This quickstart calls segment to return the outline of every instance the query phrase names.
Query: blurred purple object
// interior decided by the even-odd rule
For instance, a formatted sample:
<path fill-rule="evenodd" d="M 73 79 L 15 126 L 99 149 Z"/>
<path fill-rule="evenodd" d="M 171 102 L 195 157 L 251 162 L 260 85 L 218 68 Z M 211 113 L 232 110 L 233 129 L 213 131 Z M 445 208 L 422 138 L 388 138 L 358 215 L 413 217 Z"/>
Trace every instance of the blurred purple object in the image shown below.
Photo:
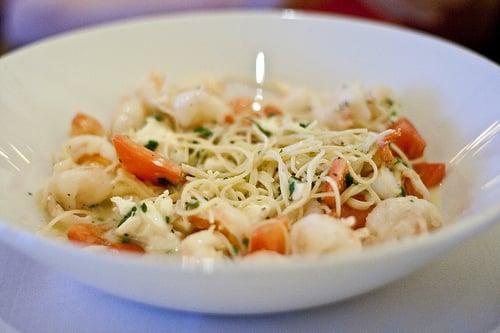
<path fill-rule="evenodd" d="M 38 39 L 64 31 L 88 25 L 124 18 L 143 15 L 176 12 L 186 10 L 219 9 L 224 8 L 247 8 L 276 7 L 282 4 L 283 0 L 154 0 L 88 0 L 84 1 L 78 0 L 6 0 L 4 11 L 4 30 L 5 42 L 10 46 L 16 46 L 28 43 Z"/>

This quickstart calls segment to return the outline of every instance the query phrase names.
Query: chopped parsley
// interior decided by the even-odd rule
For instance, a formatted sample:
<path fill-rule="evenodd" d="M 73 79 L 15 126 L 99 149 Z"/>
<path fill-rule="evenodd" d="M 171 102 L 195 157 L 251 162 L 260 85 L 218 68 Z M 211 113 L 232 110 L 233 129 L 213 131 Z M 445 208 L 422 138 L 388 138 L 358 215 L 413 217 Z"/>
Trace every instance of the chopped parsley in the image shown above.
<path fill-rule="evenodd" d="M 189 210 L 193 209 L 198 208 L 200 204 L 199 200 L 194 200 L 190 202 L 186 202 L 185 205 L 185 209 Z"/>
<path fill-rule="evenodd" d="M 144 213 L 147 212 L 147 207 L 146 203 L 142 203 L 141 206 L 142 213 L 143 211 Z"/>
<path fill-rule="evenodd" d="M 130 236 L 126 233 L 122 236 L 121 241 L 121 243 L 130 243 L 131 239 L 130 241 Z"/>
<path fill-rule="evenodd" d="M 300 125 L 299 126 L 303 128 L 307 128 L 311 123 L 312 122 L 308 122 L 306 123 L 302 122 L 298 124 Z"/>
<path fill-rule="evenodd" d="M 400 188 L 401 190 L 400 195 L 401 197 L 405 197 L 407 194 L 404 188 L 404 187 L 401 186 Z"/>
<path fill-rule="evenodd" d="M 137 207 L 134 206 L 126 215 L 122 218 L 117 227 L 121 226 L 127 219 L 135 215 L 136 211 L 137 211 Z"/>
<path fill-rule="evenodd" d="M 238 247 L 237 247 L 233 245 L 233 251 L 236 256 L 239 252 L 239 251 Z"/>
<path fill-rule="evenodd" d="M 195 131 L 200 137 L 207 138 L 211 137 L 213 134 L 214 133 L 210 130 L 204 127 L 199 127 L 194 129 L 194 133 Z"/>
<path fill-rule="evenodd" d="M 165 216 L 165 221 L 168 225 L 170 222 L 170 217 L 169 216 Z"/>
<path fill-rule="evenodd" d="M 346 185 L 347 188 L 351 186 L 354 182 L 354 180 L 352 176 L 351 177 L 350 173 L 347 173 L 345 177 L 345 181 Z"/>
<path fill-rule="evenodd" d="M 401 158 L 397 157 L 394 160 L 394 165 L 396 165 L 400 163 L 401 163 L 406 166 L 408 167 L 408 166 Z"/>
<path fill-rule="evenodd" d="M 242 242 L 245 247 L 248 247 L 249 245 L 249 240 L 246 236 L 245 238 L 243 238 Z"/>
<path fill-rule="evenodd" d="M 292 195 L 294 192 L 296 187 L 296 183 L 298 180 L 298 179 L 292 176 L 289 180 L 289 185 L 288 187 L 290 195 Z"/>
<path fill-rule="evenodd" d="M 153 140 L 150 140 L 143 146 L 150 150 L 155 151 L 158 146 L 159 145 L 157 141 Z"/>
<path fill-rule="evenodd" d="M 34 194 L 32 192 L 28 192 L 28 195 L 32 196 Z"/>
<path fill-rule="evenodd" d="M 394 101 L 393 100 L 389 98 L 385 98 L 383 101 L 383 103 L 387 105 L 388 107 L 392 107 L 394 103 Z"/>
<path fill-rule="evenodd" d="M 157 121 L 161 122 L 164 118 L 163 114 L 159 113 L 158 113 L 154 115 L 154 117 Z"/>
<path fill-rule="evenodd" d="M 162 178 L 158 178 L 157 181 L 158 184 L 164 186 L 168 185 L 168 180 L 166 178 L 160 177 Z"/>
<path fill-rule="evenodd" d="M 269 137 L 273 134 L 271 132 L 265 129 L 258 123 L 254 121 L 252 121 L 261 132 L 268 137 Z"/>

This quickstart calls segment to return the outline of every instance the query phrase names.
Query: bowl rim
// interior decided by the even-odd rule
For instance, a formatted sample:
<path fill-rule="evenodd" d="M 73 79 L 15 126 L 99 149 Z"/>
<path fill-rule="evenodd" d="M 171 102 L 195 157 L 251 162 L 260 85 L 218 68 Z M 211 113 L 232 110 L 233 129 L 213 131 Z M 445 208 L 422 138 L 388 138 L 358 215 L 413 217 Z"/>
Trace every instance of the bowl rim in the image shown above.
<path fill-rule="evenodd" d="M 473 235 L 500 220 L 500 199 L 497 204 L 490 205 L 480 213 L 455 219 L 452 223 L 439 230 L 422 237 L 415 237 L 404 241 L 387 243 L 359 252 L 324 255 L 313 258 L 300 256 L 289 258 L 281 264 L 266 261 L 253 263 L 235 262 L 220 260 L 209 260 L 196 263 L 186 262 L 182 257 L 162 258 L 162 264 L 129 254 L 97 253 L 83 250 L 77 245 L 27 231 L 0 218 L 0 239 L 26 253 L 31 252 L 19 246 L 20 243 L 29 243 L 47 248 L 52 251 L 62 251 L 70 255 L 91 260 L 97 260 L 110 265 L 132 265 L 139 268 L 166 271 L 182 269 L 186 272 L 213 274 L 219 272 L 234 274 L 253 272 L 297 271 L 305 267 L 319 269 L 338 265 L 358 263 L 392 255 L 401 255 L 406 252 L 415 251 L 452 238 L 463 239 Z M 177 22 L 185 20 L 198 20 L 253 19 L 288 20 L 338 22 L 405 35 L 410 38 L 414 38 L 461 53 L 466 57 L 487 66 L 489 70 L 500 73 L 500 66 L 491 60 L 465 47 L 439 37 L 390 23 L 384 23 L 372 20 L 344 15 L 303 12 L 299 10 L 284 9 L 276 10 L 220 10 L 215 10 L 139 16 L 72 30 L 48 37 L 14 50 L 0 57 L 0 65 L 6 65 L 9 61 L 39 48 L 44 48 L 76 38 L 119 29 L 124 27 L 131 28 L 143 25 L 153 24 L 163 21 Z"/>

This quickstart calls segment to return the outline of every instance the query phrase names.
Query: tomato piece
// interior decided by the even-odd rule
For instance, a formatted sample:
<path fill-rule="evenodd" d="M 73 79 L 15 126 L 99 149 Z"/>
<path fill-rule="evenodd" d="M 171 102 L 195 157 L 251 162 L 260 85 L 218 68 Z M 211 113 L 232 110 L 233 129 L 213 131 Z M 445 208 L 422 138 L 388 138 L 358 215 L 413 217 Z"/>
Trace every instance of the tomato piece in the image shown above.
<path fill-rule="evenodd" d="M 179 165 L 157 153 L 150 150 L 145 147 L 134 142 L 125 136 L 121 135 L 115 135 L 112 139 L 115 149 L 124 169 L 133 174 L 142 180 L 150 181 L 158 185 L 166 185 L 166 181 L 176 184 L 183 184 L 185 180 L 181 167 Z"/>
<path fill-rule="evenodd" d="M 414 196 L 421 199 L 423 198 L 423 196 L 420 192 L 416 190 L 411 181 L 409 178 L 404 178 L 403 182 L 403 186 L 407 195 L 412 196 Z"/>
<path fill-rule="evenodd" d="M 394 160 L 394 156 L 388 144 L 382 144 L 376 152 L 373 157 L 373 159 L 376 165 L 379 166 L 385 163 L 390 163 Z"/>
<path fill-rule="evenodd" d="M 113 244 L 108 246 L 110 250 L 115 250 L 121 252 L 144 253 L 145 253 L 145 251 L 143 247 L 137 244 L 133 243 L 115 243 Z"/>
<path fill-rule="evenodd" d="M 446 167 L 444 163 L 417 163 L 413 165 L 413 168 L 420 177 L 422 181 L 426 187 L 432 187 L 438 185 L 442 181 L 445 176 L 445 171 Z"/>
<path fill-rule="evenodd" d="M 333 179 L 336 183 L 341 194 L 346 188 L 346 183 L 345 179 L 348 173 L 349 173 L 347 161 L 341 158 L 338 158 L 333 161 L 329 171 L 328 176 Z M 323 198 L 323 201 L 331 208 L 335 208 L 335 198 L 332 196 Z M 324 191 L 329 192 L 333 191 L 333 190 L 329 183 L 325 183 Z"/>
<path fill-rule="evenodd" d="M 102 238 L 102 234 L 106 231 L 103 227 L 97 225 L 86 223 L 77 223 L 70 226 L 67 231 L 67 236 L 69 240 L 78 243 L 88 245 L 105 245 L 106 241 Z"/>
<path fill-rule="evenodd" d="M 266 105 L 263 109 L 263 112 L 266 117 L 270 117 L 280 115 L 284 114 L 283 113 L 280 109 L 274 106 L 270 105 Z"/>
<path fill-rule="evenodd" d="M 393 142 L 406 154 L 409 159 L 413 159 L 418 158 L 422 156 L 426 146 L 426 142 L 425 141 L 414 126 L 408 119 L 404 118 L 399 119 L 389 127 L 401 132 L 401 136 L 394 138 Z"/>
<path fill-rule="evenodd" d="M 286 221 L 286 217 L 280 217 L 271 219 L 267 222 L 256 227 L 251 235 L 249 249 L 248 253 L 251 253 L 262 250 L 273 251 L 285 255 L 288 251 L 288 232 L 285 225 Z"/>
<path fill-rule="evenodd" d="M 251 107 L 254 100 L 248 97 L 240 97 L 234 99 L 229 102 L 229 104 L 235 114 L 240 114 L 253 111 Z"/>
<path fill-rule="evenodd" d="M 104 135 L 104 130 L 102 126 L 98 120 L 86 114 L 81 113 L 77 113 L 73 119 L 71 125 L 71 129 L 70 134 L 71 136 L 86 135 Z"/>
<path fill-rule="evenodd" d="M 209 228 L 210 226 L 210 222 L 206 219 L 202 218 L 198 216 L 189 216 L 188 220 L 193 226 L 196 230 L 204 230 Z"/>
<path fill-rule="evenodd" d="M 341 217 L 348 217 L 352 216 L 356 219 L 356 223 L 352 226 L 352 229 L 356 229 L 364 227 L 366 223 L 366 219 L 369 213 L 373 210 L 374 206 L 370 206 L 369 208 L 365 210 L 361 210 L 354 208 L 347 204 L 343 204 L 342 206 L 341 213 Z M 335 212 L 332 212 L 332 215 L 336 217 Z"/>

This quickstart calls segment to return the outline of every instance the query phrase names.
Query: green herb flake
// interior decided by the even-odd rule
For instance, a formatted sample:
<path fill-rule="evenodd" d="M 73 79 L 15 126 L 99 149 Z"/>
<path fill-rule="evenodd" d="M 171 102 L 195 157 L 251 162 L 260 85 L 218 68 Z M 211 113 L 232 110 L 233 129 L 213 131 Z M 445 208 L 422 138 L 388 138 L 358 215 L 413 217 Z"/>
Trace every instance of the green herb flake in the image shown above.
<path fill-rule="evenodd" d="M 346 185 L 347 188 L 351 186 L 354 182 L 354 180 L 351 174 L 350 176 L 350 173 L 347 173 L 345 177 L 345 181 Z"/>
<path fill-rule="evenodd" d="M 152 151 L 155 151 L 159 144 L 157 141 L 153 140 L 150 140 L 143 146 Z"/>
<path fill-rule="evenodd" d="M 401 158 L 397 157 L 394 160 L 393 164 L 396 165 L 400 163 L 408 167 L 408 166 Z"/>
<path fill-rule="evenodd" d="M 210 130 L 204 127 L 197 127 L 199 128 L 195 128 L 194 131 L 195 132 L 201 137 L 205 138 L 206 139 L 212 136 L 213 134 L 214 133 Z"/>
<path fill-rule="evenodd" d="M 401 197 L 405 197 L 407 194 L 404 188 L 404 187 L 401 186 L 400 188 L 401 190 L 400 195 Z"/>
<path fill-rule="evenodd" d="M 164 115 L 160 113 L 158 113 L 154 115 L 155 120 L 157 120 L 159 122 L 163 121 L 164 117 Z"/>
<path fill-rule="evenodd" d="M 142 203 L 141 206 L 142 213 L 143 211 L 144 213 L 148 211 L 147 210 L 148 208 L 146 203 Z"/>
<path fill-rule="evenodd" d="M 198 208 L 200 204 L 199 200 L 194 200 L 190 202 L 186 202 L 185 205 L 185 209 L 190 210 Z"/>
<path fill-rule="evenodd" d="M 234 254 L 237 255 L 238 255 L 239 251 L 238 247 L 237 247 L 233 245 L 232 247 L 233 249 Z"/>
<path fill-rule="evenodd" d="M 290 195 L 292 195 L 294 192 L 296 187 L 296 183 L 298 180 L 298 179 L 292 176 L 289 180 L 289 187 L 288 185 Z"/>
<path fill-rule="evenodd" d="M 249 245 L 249 239 L 246 237 L 244 237 L 242 241 L 243 245 L 246 247 L 250 246 Z"/>
<path fill-rule="evenodd" d="M 312 122 L 306 122 L 308 123 L 304 122 L 300 122 L 302 123 L 299 123 L 299 126 L 303 128 L 307 128 L 311 123 Z"/>
<path fill-rule="evenodd" d="M 385 98 L 383 101 L 383 103 L 387 105 L 388 107 L 392 107 L 394 105 L 394 101 L 393 100 L 389 98 Z"/>
<path fill-rule="evenodd" d="M 157 178 L 157 183 L 162 186 L 167 186 L 168 184 L 168 180 L 166 178 L 160 177 L 162 178 Z"/>
<path fill-rule="evenodd" d="M 122 237 L 121 239 L 121 243 L 125 243 L 126 244 L 131 242 L 130 237 L 126 232 Z"/>
<path fill-rule="evenodd" d="M 258 123 L 252 120 L 252 121 L 261 132 L 268 137 L 269 137 L 273 134 L 271 132 L 265 129 Z"/>
<path fill-rule="evenodd" d="M 34 194 L 31 192 L 26 193 L 31 196 Z"/>
<path fill-rule="evenodd" d="M 117 227 L 121 226 L 127 219 L 135 215 L 136 210 L 137 212 L 137 207 L 134 206 L 126 215 L 122 218 Z"/>
<path fill-rule="evenodd" d="M 165 221 L 168 225 L 170 222 L 170 217 L 169 216 L 165 216 Z"/>

